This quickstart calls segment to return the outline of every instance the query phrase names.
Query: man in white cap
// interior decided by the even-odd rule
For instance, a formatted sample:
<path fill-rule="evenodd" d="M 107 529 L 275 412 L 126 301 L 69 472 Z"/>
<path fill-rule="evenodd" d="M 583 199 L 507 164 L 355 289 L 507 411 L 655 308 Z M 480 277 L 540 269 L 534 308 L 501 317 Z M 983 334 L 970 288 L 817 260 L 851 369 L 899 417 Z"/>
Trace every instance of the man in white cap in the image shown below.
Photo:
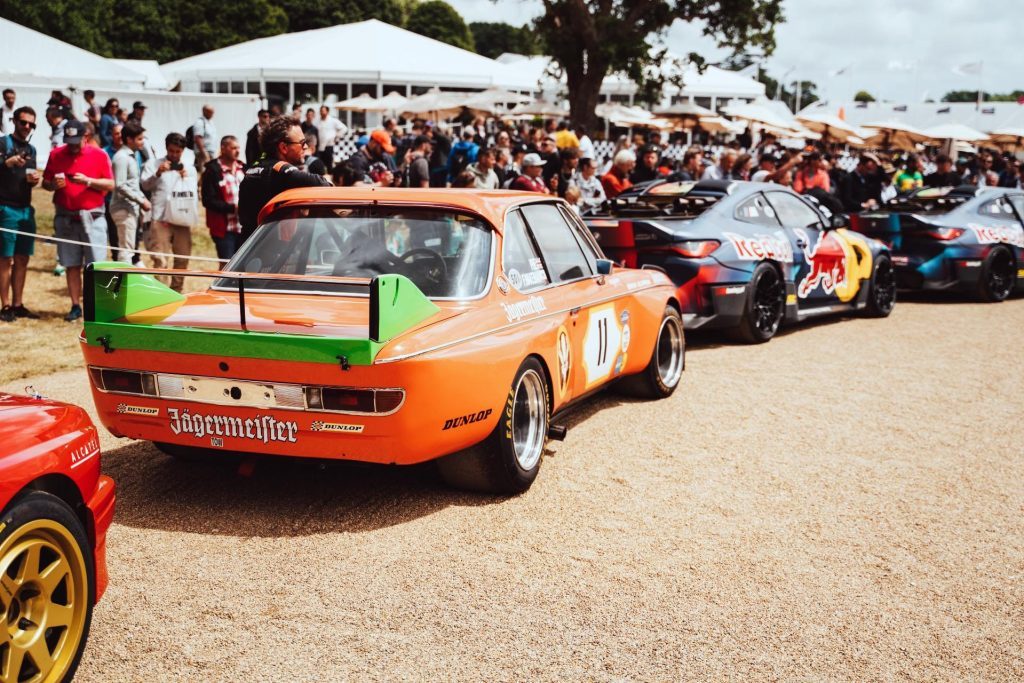
<path fill-rule="evenodd" d="M 544 183 L 542 178 L 545 162 L 538 153 L 531 153 L 524 156 L 521 164 L 522 170 L 522 174 L 515 179 L 509 187 L 509 189 L 522 191 L 550 194 Z"/>

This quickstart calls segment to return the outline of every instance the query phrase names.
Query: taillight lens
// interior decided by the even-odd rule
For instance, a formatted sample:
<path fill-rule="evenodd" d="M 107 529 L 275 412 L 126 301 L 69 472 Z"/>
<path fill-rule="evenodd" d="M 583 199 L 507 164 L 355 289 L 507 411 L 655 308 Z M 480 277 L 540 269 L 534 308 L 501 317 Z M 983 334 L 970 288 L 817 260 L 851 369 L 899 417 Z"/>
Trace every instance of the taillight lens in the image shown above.
<path fill-rule="evenodd" d="M 158 396 L 156 377 L 151 373 L 146 373 L 122 370 L 114 370 L 90 367 L 89 370 L 93 380 L 97 387 L 109 392 L 128 394 Z"/>
<path fill-rule="evenodd" d="M 306 404 L 309 409 L 335 412 L 377 414 L 393 412 L 399 408 L 404 400 L 404 391 L 400 389 L 372 389 L 321 387 L 305 387 Z"/>
<path fill-rule="evenodd" d="M 925 232 L 928 236 L 938 240 L 947 241 L 954 240 L 960 237 L 966 230 L 959 228 L 935 228 Z"/>
<path fill-rule="evenodd" d="M 716 240 L 691 240 L 673 244 L 672 249 L 679 254 L 687 258 L 703 258 L 709 255 L 713 252 L 720 246 L 720 242 Z"/>

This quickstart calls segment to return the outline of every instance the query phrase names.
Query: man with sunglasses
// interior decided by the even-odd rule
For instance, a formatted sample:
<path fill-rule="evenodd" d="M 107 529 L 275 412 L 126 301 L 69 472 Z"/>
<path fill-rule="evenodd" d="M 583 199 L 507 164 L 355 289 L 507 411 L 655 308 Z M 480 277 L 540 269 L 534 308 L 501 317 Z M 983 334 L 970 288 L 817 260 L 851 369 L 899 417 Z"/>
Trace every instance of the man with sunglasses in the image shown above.
<path fill-rule="evenodd" d="M 36 168 L 36 150 L 28 141 L 35 127 L 36 113 L 31 107 L 20 107 L 12 113 L 13 132 L 0 139 L 0 227 L 34 234 L 36 230 L 34 211 L 31 205 L 32 188 L 40 182 L 41 176 Z M 28 263 L 34 249 L 34 237 L 6 232 L 0 233 L 0 321 L 13 322 L 17 317 L 34 319 L 39 317 L 24 306 L 22 299 Z"/>
<path fill-rule="evenodd" d="M 323 176 L 302 170 L 308 144 L 301 128 L 300 119 L 292 116 L 279 116 L 272 119 L 260 135 L 260 143 L 264 156 L 255 164 L 248 169 L 239 189 L 238 211 L 243 243 L 256 230 L 259 211 L 276 195 L 286 190 L 297 188 L 330 186 L 331 182 Z"/>

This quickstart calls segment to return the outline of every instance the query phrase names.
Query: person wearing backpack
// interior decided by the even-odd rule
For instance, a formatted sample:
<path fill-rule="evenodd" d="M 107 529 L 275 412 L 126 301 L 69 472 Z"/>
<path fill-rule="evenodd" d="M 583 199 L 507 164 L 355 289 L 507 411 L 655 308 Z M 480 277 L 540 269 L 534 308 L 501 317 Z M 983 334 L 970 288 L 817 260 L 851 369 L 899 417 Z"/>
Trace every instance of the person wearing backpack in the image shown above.
<path fill-rule="evenodd" d="M 448 183 L 451 184 L 463 171 L 476 162 L 480 147 L 473 141 L 474 135 L 474 129 L 467 127 L 462 133 L 461 138 L 452 148 L 448 158 Z"/>
<path fill-rule="evenodd" d="M 173 269 L 186 269 L 191 251 L 191 228 L 198 223 L 198 176 L 195 166 L 184 162 L 183 157 L 186 144 L 184 136 L 178 133 L 170 133 L 165 140 L 166 155 L 144 169 L 142 179 L 142 188 L 152 194 L 152 225 L 146 237 L 146 246 L 149 251 L 174 254 Z M 179 293 L 182 289 L 184 279 L 180 275 L 170 278 L 170 287 Z M 164 256 L 151 256 L 155 268 L 168 268 L 168 259 Z"/>
<path fill-rule="evenodd" d="M 214 114 L 214 108 L 209 105 L 203 105 L 202 116 L 198 118 L 191 128 L 194 145 L 186 145 L 195 152 L 195 166 L 197 173 L 202 173 L 206 163 L 210 161 L 219 141 L 216 128 L 212 121 Z"/>

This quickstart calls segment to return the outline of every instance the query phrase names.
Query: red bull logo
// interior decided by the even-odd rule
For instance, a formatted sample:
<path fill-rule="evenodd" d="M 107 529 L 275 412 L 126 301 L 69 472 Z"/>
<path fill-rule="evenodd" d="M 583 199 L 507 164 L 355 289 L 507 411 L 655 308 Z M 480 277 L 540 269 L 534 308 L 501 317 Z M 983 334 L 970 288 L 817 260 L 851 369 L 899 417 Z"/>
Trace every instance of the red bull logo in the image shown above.
<path fill-rule="evenodd" d="M 812 243 L 805 230 L 796 230 L 806 244 L 802 249 L 809 268 L 807 273 L 797 286 L 798 297 L 805 298 L 819 286 L 825 294 L 831 294 L 846 283 L 847 279 L 846 256 L 840 244 L 822 246 L 829 240 L 835 240 L 834 236 L 829 233 L 820 234 L 816 242 Z"/>

